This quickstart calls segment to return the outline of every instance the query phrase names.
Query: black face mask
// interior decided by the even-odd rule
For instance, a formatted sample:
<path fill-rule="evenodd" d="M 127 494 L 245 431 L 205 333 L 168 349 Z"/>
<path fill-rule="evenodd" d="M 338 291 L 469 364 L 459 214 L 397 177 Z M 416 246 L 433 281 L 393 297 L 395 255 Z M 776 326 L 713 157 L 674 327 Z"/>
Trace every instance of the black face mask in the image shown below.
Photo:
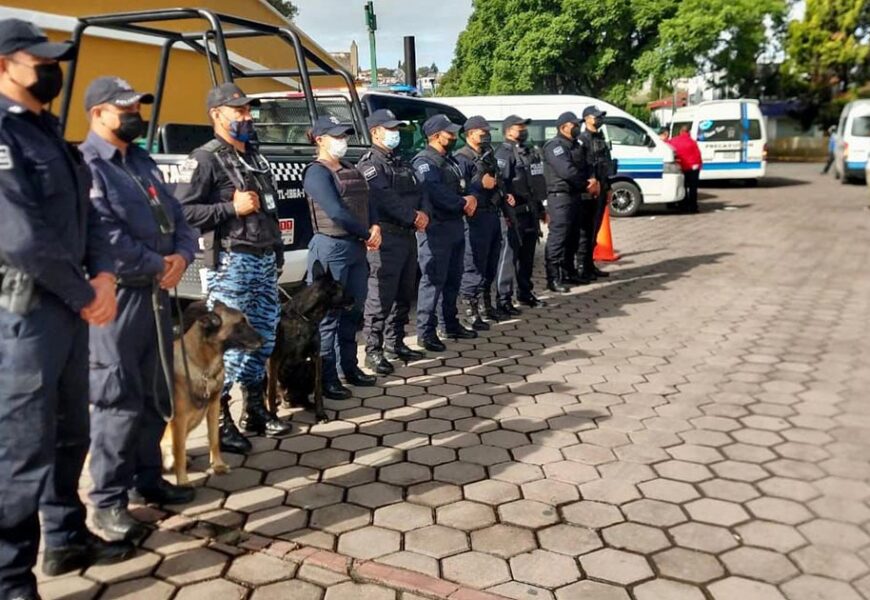
<path fill-rule="evenodd" d="M 572 138 L 577 138 L 581 134 L 581 130 L 580 126 L 576 125 L 575 125 L 570 129 L 570 134 Z"/>
<path fill-rule="evenodd" d="M 481 135 L 479 139 L 479 144 L 484 147 L 490 146 L 492 142 L 492 138 L 490 133 L 486 133 L 482 135 Z"/>
<path fill-rule="evenodd" d="M 145 128 L 145 124 L 140 114 L 138 113 L 119 113 L 120 126 L 112 132 L 123 142 L 130 143 L 144 134 Z"/>
<path fill-rule="evenodd" d="M 57 97 L 61 92 L 63 85 L 63 73 L 59 63 L 50 63 L 48 64 L 40 64 L 33 67 L 37 77 L 36 82 L 24 88 L 41 104 L 47 104 Z"/>
<path fill-rule="evenodd" d="M 444 144 L 444 147 L 447 152 L 451 152 L 455 146 L 457 142 L 457 138 L 450 138 L 450 140 Z"/>
<path fill-rule="evenodd" d="M 529 134 L 528 130 L 522 130 L 518 132 L 516 139 L 518 143 L 522 145 L 523 144 L 528 141 L 529 135 Z"/>
<path fill-rule="evenodd" d="M 603 119 L 597 116 L 594 120 L 594 125 L 596 129 L 596 131 L 601 129 L 604 123 Z"/>

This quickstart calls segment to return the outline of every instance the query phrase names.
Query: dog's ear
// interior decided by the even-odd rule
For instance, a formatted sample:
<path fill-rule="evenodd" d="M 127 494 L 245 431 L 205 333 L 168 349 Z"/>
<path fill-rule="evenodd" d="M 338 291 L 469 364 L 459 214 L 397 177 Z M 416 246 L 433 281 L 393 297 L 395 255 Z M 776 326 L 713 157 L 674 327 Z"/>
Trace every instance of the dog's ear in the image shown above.
<path fill-rule="evenodd" d="M 315 260 L 312 266 L 311 272 L 313 281 L 320 279 L 324 276 L 324 268 L 322 264 L 319 260 Z"/>
<path fill-rule="evenodd" d="M 222 325 L 222 320 L 220 316 L 214 312 L 210 312 L 200 317 L 199 321 L 203 330 L 206 335 L 212 335 L 220 329 Z"/>

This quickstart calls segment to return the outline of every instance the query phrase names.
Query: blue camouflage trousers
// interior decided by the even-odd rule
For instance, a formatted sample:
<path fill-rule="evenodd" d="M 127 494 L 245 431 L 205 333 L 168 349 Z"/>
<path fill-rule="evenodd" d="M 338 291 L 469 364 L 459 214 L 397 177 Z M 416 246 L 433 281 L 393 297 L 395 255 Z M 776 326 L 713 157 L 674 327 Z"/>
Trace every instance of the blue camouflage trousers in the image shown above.
<path fill-rule="evenodd" d="M 257 256 L 240 252 L 220 252 L 217 268 L 207 272 L 208 303 L 211 308 L 216 300 L 230 307 L 238 309 L 246 315 L 251 325 L 264 339 L 263 347 L 253 353 L 236 350 L 229 350 L 224 353 L 225 376 L 224 392 L 228 393 L 236 382 L 247 388 L 258 385 L 264 380 L 266 364 L 274 349 L 277 327 L 280 317 L 280 306 L 275 255 Z"/>

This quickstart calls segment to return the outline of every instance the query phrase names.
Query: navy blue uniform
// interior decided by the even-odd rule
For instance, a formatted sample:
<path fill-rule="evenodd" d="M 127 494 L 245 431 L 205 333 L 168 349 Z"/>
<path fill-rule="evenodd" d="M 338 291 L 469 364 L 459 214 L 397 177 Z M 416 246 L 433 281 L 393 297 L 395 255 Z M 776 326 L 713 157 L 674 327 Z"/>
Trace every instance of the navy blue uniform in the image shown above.
<path fill-rule="evenodd" d="M 591 160 L 595 172 L 595 176 L 599 182 L 601 191 L 596 198 L 596 210 L 594 226 L 594 237 L 588 242 L 593 248 L 588 251 L 590 258 L 586 258 L 586 251 L 582 246 L 578 254 L 578 264 L 583 265 L 585 261 L 590 262 L 597 240 L 597 233 L 603 221 L 604 214 L 607 209 L 607 198 L 611 190 L 610 174 L 615 171 L 609 145 L 602 132 L 598 131 L 594 133 L 585 129 L 580 136 L 586 147 L 590 149 Z"/>
<path fill-rule="evenodd" d="M 468 185 L 467 192 L 477 198 L 477 208 L 473 216 L 466 218 L 465 237 L 464 270 L 461 285 L 461 293 L 464 299 L 474 301 L 480 300 L 482 295 L 488 297 L 495 278 L 501 247 L 501 194 L 497 188 L 489 190 L 484 188 L 481 181 L 484 173 L 480 164 L 480 155 L 469 146 L 465 146 L 453 155 Z"/>
<path fill-rule="evenodd" d="M 465 191 L 465 182 L 460 168 L 452 158 L 441 155 L 430 145 L 415 156 L 412 163 L 426 191 L 426 211 L 430 216 L 430 222 L 425 232 L 417 232 L 418 258 L 422 274 L 419 286 L 417 308 L 417 339 L 435 336 L 438 323 L 447 333 L 462 327 L 457 318 L 457 303 L 463 270 L 465 243 L 463 215 L 466 202 L 462 195 Z"/>
<path fill-rule="evenodd" d="M 364 314 L 364 332 L 367 352 L 383 349 L 385 338 L 390 348 L 403 343 L 410 310 L 415 294 L 417 267 L 417 249 L 414 225 L 417 211 L 423 207 L 423 189 L 410 166 L 399 156 L 375 145 L 356 165 L 366 179 L 371 191 L 371 201 L 375 208 L 382 231 L 382 244 L 378 250 L 368 252 L 369 270 L 367 295 Z"/>
<path fill-rule="evenodd" d="M 315 162 L 306 167 L 302 184 L 311 204 L 315 234 L 309 244 L 308 265 L 308 284 L 312 282 L 314 261 L 319 261 L 345 289 L 346 293 L 353 297 L 354 303 L 350 311 L 332 311 L 320 323 L 323 380 L 325 384 L 338 382 L 338 364 L 346 376 L 358 370 L 356 334 L 361 325 L 366 298 L 368 271 L 365 242 L 370 236 L 369 227 L 377 222 L 374 204 L 368 201 L 368 192 L 361 174 L 346 162 L 337 176 L 323 163 Z M 348 180 L 359 201 L 353 202 L 347 189 L 340 189 Z"/>
<path fill-rule="evenodd" d="M 90 376 L 91 426 L 90 469 L 94 485 L 90 497 L 97 509 L 127 505 L 127 490 L 134 486 L 145 489 L 156 488 L 161 476 L 161 457 L 159 442 L 165 428 L 164 415 L 172 414 L 157 342 L 157 326 L 161 327 L 166 341 L 167 364 L 172 365 L 172 331 L 168 292 L 158 289 L 157 278 L 164 270 L 164 255 L 179 254 L 190 264 L 196 252 L 197 234 L 185 221 L 180 205 L 165 186 L 159 169 L 146 151 L 132 144 L 123 155 L 116 147 L 92 132 L 80 147 L 92 175 L 91 202 L 111 240 L 114 265 L 118 278 L 118 314 L 116 320 L 105 328 L 92 327 L 90 334 Z M 155 289 L 162 315 L 156 322 L 152 304 L 152 294 Z"/>
<path fill-rule="evenodd" d="M 35 581 L 31 570 L 36 561 L 39 538 L 39 510 L 42 514 L 45 546 L 51 548 L 82 542 L 86 535 L 85 510 L 78 496 L 78 482 L 88 448 L 88 326 L 78 313 L 95 298 L 87 275 L 114 271 L 105 231 L 96 222 L 88 203 L 89 175 L 80 155 L 60 137 L 56 119 L 47 112 L 36 115 L 0 95 L 0 261 L 34 278 L 38 303 L 26 315 L 17 314 L 0 308 L 0 455 L 0 596 L 35 590 Z"/>

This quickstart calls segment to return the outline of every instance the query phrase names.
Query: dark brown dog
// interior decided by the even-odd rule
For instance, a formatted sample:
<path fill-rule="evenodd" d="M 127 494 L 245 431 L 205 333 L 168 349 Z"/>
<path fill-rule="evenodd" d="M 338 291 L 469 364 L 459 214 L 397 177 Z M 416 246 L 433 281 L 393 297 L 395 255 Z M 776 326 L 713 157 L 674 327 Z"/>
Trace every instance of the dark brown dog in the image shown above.
<path fill-rule="evenodd" d="M 323 406 L 319 324 L 330 310 L 346 310 L 353 306 L 353 298 L 347 296 L 342 286 L 318 260 L 312 267 L 312 283 L 284 302 L 274 350 L 269 362 L 267 397 L 269 409 L 274 412 L 277 408 L 279 394 L 287 404 L 294 406 L 309 406 L 309 395 L 314 392 L 314 409 L 317 420 L 322 422 L 328 419 Z"/>
<path fill-rule="evenodd" d="M 250 352 L 259 349 L 263 343 L 263 339 L 252 327 L 242 312 L 218 302 L 214 304 L 213 310 L 209 311 L 205 303 L 201 301 L 190 305 L 184 313 L 185 334 L 174 343 L 174 415 L 165 432 L 161 443 L 165 464 L 172 462 L 178 485 L 185 485 L 189 483 L 187 472 L 186 442 L 189 435 L 206 417 L 211 470 L 216 473 L 226 473 L 230 469 L 222 459 L 219 445 L 218 422 L 220 407 L 219 400 L 224 383 L 223 353 L 231 348 Z"/>

